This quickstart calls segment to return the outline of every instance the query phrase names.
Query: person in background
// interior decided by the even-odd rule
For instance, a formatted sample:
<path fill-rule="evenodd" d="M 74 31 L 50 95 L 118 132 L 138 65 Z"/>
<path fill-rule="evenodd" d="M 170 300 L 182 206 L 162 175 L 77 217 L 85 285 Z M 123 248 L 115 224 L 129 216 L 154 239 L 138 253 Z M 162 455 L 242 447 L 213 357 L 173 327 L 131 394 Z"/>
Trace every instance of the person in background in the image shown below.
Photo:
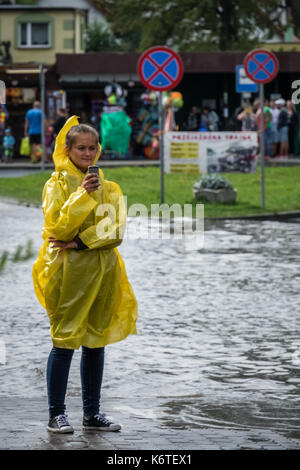
<path fill-rule="evenodd" d="M 29 136 L 30 143 L 31 147 L 31 161 L 35 161 L 36 159 L 35 157 L 39 150 L 41 144 L 42 122 L 42 112 L 40 108 L 40 101 L 35 101 L 32 109 L 28 110 L 25 117 L 25 122 L 24 133 L 25 137 Z"/>
<path fill-rule="evenodd" d="M 278 124 L 277 123 L 278 134 L 280 145 L 280 156 L 286 158 L 288 157 L 289 144 L 288 137 L 289 119 L 289 115 L 287 110 L 285 106 L 285 100 L 281 98 L 277 100 L 276 100 L 275 104 L 277 105 L 279 109 Z"/>
<path fill-rule="evenodd" d="M 243 111 L 237 115 L 237 119 L 241 121 L 242 125 L 241 130 L 244 131 L 255 131 L 256 129 L 256 117 L 253 111 L 253 109 L 250 103 L 244 103 L 243 106 Z"/>
<path fill-rule="evenodd" d="M 207 106 L 205 106 L 201 115 L 201 125 L 206 127 L 208 131 L 218 131 L 219 127 L 219 118 L 216 112 L 212 110 Z"/>
<path fill-rule="evenodd" d="M 52 154 L 54 150 L 54 147 L 55 141 L 53 138 L 53 126 L 47 126 L 46 128 L 45 135 L 45 139 L 46 155 L 46 159 L 48 162 L 52 162 Z"/>
<path fill-rule="evenodd" d="M 64 108 L 59 108 L 57 112 L 57 118 L 53 125 L 53 131 L 54 139 L 55 139 L 61 129 L 64 125 L 68 118 L 68 111 Z"/>
<path fill-rule="evenodd" d="M 5 131 L 3 139 L 4 159 L 5 162 L 11 162 L 13 158 L 14 152 L 15 139 L 11 133 L 11 131 L 8 127 Z"/>
<path fill-rule="evenodd" d="M 264 100 L 264 107 L 263 111 L 264 115 L 264 135 L 263 133 L 265 152 L 265 159 L 269 159 L 272 153 L 272 120 L 271 107 L 270 109 L 268 100 Z M 260 129 L 261 109 L 260 105 L 256 113 L 256 124 L 258 129 Z"/>
<path fill-rule="evenodd" d="M 200 115 L 199 108 L 196 106 L 192 106 L 192 107 L 187 118 L 187 120 L 185 124 L 184 125 L 184 130 L 189 131 L 198 131 L 200 124 Z"/>
<path fill-rule="evenodd" d="M 266 157 L 271 157 L 272 151 L 273 136 L 272 131 L 272 116 L 271 109 L 269 105 L 269 101 L 265 99 L 264 106 L 264 112 L 266 121 L 265 128 L 264 136 L 265 146 Z"/>
<path fill-rule="evenodd" d="M 278 124 L 279 110 L 276 104 L 275 105 L 275 100 L 270 100 L 270 106 L 272 117 L 272 152 L 271 156 L 274 157 L 277 155 L 277 150 L 279 139 L 278 131 L 277 126 Z"/>
<path fill-rule="evenodd" d="M 254 111 L 255 115 L 258 110 L 260 106 L 260 101 L 258 98 L 253 101 L 252 109 L 253 107 L 253 113 Z"/>
<path fill-rule="evenodd" d="M 290 102 L 289 99 L 286 104 L 288 114 L 289 114 L 288 138 L 289 144 L 289 153 L 293 155 L 295 152 L 295 139 L 299 122 L 298 114 L 294 105 L 291 100 Z"/>
<path fill-rule="evenodd" d="M 3 156 L 4 158 L 3 144 L 3 140 L 6 122 L 8 115 L 7 110 L 5 104 L 1 103 L 0 104 L 0 161 L 2 161 Z"/>

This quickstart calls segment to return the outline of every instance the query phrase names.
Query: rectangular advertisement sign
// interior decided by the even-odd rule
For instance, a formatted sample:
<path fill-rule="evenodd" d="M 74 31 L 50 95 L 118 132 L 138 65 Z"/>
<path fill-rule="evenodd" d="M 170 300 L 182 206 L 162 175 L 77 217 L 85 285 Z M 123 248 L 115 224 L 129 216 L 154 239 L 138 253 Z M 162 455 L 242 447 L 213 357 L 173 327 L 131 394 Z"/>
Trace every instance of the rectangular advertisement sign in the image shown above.
<path fill-rule="evenodd" d="M 176 173 L 180 172 L 193 173 L 219 173 L 231 171 L 252 172 L 256 171 L 258 144 L 257 132 L 166 132 L 164 135 L 164 165 L 166 173 Z"/>

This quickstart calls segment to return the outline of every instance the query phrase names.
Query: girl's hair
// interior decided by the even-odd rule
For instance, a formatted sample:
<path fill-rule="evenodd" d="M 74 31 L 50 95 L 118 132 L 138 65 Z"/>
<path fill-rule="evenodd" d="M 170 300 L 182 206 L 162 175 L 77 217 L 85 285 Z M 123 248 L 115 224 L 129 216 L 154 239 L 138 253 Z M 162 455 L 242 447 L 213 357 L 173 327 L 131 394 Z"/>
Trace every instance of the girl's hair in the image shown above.
<path fill-rule="evenodd" d="M 68 132 L 66 136 L 66 148 L 71 149 L 75 141 L 77 135 L 80 134 L 90 134 L 94 135 L 96 141 L 96 145 L 98 145 L 99 141 L 99 135 L 97 131 L 91 126 L 87 124 L 78 124 L 80 125 L 73 126 Z"/>

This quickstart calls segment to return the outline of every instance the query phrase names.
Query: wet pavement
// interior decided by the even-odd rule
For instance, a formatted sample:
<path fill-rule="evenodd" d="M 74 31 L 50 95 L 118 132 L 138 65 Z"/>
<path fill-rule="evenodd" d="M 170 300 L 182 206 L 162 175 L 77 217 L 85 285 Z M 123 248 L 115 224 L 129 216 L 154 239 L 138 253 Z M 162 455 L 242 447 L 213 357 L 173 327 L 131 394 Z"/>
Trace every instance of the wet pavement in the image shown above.
<path fill-rule="evenodd" d="M 86 435 L 81 428 L 80 350 L 75 352 L 71 368 L 66 405 L 70 421 L 75 429 L 74 435 L 53 437 L 45 429 L 48 420 L 45 375 L 45 367 L 51 344 L 47 317 L 34 295 L 31 277 L 31 268 L 41 242 L 40 233 L 43 220 L 41 209 L 0 202 L 0 256 L 7 249 L 9 257 L 0 276 L 1 303 L 0 308 L 0 449 L 240 449 L 300 449 L 300 413 L 299 262 L 300 220 L 296 219 L 282 222 L 270 221 L 206 221 L 204 246 L 200 247 L 190 239 L 152 240 L 127 238 L 119 248 L 139 303 L 138 335 L 107 347 L 102 394 L 102 410 L 124 426 L 121 432 Z M 32 239 L 34 257 L 24 261 L 12 261 L 18 245 L 23 246 Z M 130 218 L 129 225 L 137 223 Z"/>
<path fill-rule="evenodd" d="M 95 432 L 82 430 L 81 400 L 77 397 L 68 397 L 68 418 L 74 429 L 74 434 L 57 435 L 47 431 L 45 425 L 47 410 L 46 400 L 42 398 L 29 399 L 24 397 L 0 397 L 1 418 L 0 431 L 0 449 L 15 450 L 102 450 L 110 451 L 127 450 L 170 450 L 175 451 L 204 450 L 300 450 L 299 438 L 286 435 L 277 426 L 264 428 L 262 418 L 260 424 L 249 426 L 246 420 L 253 414 L 261 412 L 271 418 L 275 412 L 278 422 L 282 417 L 282 424 L 287 418 L 294 419 L 299 410 L 291 409 L 280 417 L 274 410 L 265 408 L 263 403 L 254 407 L 244 402 L 245 412 L 241 411 L 241 404 L 224 407 L 220 404 L 216 407 L 207 404 L 203 397 L 144 397 L 132 398 L 125 396 L 112 398 L 107 397 L 103 400 L 106 414 L 122 425 L 121 432 Z M 180 419 L 180 414 L 194 409 L 195 405 L 202 409 L 202 413 L 208 413 L 214 416 L 214 425 L 210 424 L 200 426 L 193 424 L 192 411 L 190 419 Z M 231 421 L 234 415 L 238 416 L 239 424 Z M 176 414 L 180 424 L 173 421 Z M 220 425 L 225 423 L 224 418 L 228 420 L 226 426 Z"/>

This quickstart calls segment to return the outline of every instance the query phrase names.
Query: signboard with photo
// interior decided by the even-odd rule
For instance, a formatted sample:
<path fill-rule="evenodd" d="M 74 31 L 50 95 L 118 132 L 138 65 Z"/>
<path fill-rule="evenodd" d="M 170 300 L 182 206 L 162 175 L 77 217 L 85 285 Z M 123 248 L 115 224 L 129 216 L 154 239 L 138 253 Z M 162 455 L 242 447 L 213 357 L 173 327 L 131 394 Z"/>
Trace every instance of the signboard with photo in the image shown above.
<path fill-rule="evenodd" d="M 258 141 L 256 132 L 166 132 L 164 138 L 164 146 L 165 168 L 166 173 L 184 172 L 189 173 L 218 173 L 235 171 L 242 172 L 256 172 Z"/>

